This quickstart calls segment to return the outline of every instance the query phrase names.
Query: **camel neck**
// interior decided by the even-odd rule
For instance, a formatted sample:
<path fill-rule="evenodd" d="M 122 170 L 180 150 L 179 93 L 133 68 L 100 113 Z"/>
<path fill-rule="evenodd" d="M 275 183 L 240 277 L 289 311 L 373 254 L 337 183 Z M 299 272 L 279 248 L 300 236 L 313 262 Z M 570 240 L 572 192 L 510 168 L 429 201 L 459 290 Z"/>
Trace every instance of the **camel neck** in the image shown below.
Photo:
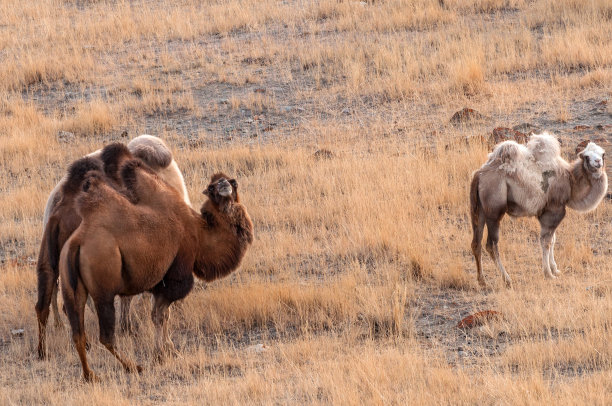
<path fill-rule="evenodd" d="M 196 276 L 207 281 L 211 281 L 229 274 L 239 266 L 248 246 L 252 240 L 252 225 L 248 216 L 242 207 L 237 207 L 238 213 L 227 214 L 203 209 L 201 213 L 201 220 L 198 235 L 199 247 L 194 272 Z M 241 221 L 246 218 L 249 221 Z"/>
<path fill-rule="evenodd" d="M 594 176 L 585 169 L 582 160 L 578 160 L 572 163 L 571 172 L 571 197 L 568 203 L 569 207 L 576 211 L 585 212 L 595 209 L 607 192 L 608 184 L 608 179 L 605 170 L 601 171 L 599 176 Z"/>

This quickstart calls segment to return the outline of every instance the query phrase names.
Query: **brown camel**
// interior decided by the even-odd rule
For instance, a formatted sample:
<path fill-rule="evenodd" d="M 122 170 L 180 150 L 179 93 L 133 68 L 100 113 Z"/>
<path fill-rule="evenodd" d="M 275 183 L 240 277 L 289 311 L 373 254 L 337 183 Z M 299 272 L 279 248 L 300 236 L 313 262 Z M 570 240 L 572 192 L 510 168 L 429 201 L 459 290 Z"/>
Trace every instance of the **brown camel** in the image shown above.
<path fill-rule="evenodd" d="M 157 137 L 142 135 L 129 142 L 127 149 L 123 144 L 117 143 L 88 155 L 81 164 L 71 167 L 66 175 L 51 193 L 45 211 L 45 230 L 42 238 L 37 265 L 38 287 L 38 300 L 36 306 L 39 330 L 38 354 L 41 359 L 46 357 L 46 327 L 51 304 L 54 312 L 56 326 L 61 326 L 57 304 L 58 261 L 61 249 L 68 238 L 79 225 L 81 220 L 74 206 L 76 194 L 80 191 L 80 181 L 88 170 L 101 170 L 103 166 L 109 182 L 117 188 L 122 187 L 117 171 L 121 161 L 132 158 L 132 152 L 157 172 L 163 180 L 180 192 L 187 203 L 190 205 L 186 192 L 182 175 L 167 145 Z M 132 330 L 129 314 L 130 297 L 124 297 L 121 302 L 121 327 L 123 331 Z M 67 182 L 68 178 L 72 178 L 73 184 Z"/>
<path fill-rule="evenodd" d="M 120 355 L 115 346 L 114 332 L 115 324 L 114 297 L 118 295 L 132 295 L 147 291 L 154 295 L 154 303 L 151 316 L 156 328 L 156 347 L 159 357 L 173 348 L 167 329 L 170 303 L 185 297 L 193 287 L 193 276 L 209 281 L 225 276 L 237 268 L 253 238 L 253 225 L 245 208 L 239 201 L 236 181 L 223 174 L 215 174 L 204 193 L 208 198 L 198 214 L 185 204 L 178 193 L 161 181 L 139 161 L 133 159 L 122 166 L 121 179 L 138 203 L 134 204 L 106 183 L 102 174 L 92 170 L 85 179 L 76 206 L 82 218 L 81 224 L 68 240 L 61 252 L 60 261 L 61 286 L 66 310 L 73 332 L 73 339 L 82 364 L 85 380 L 93 380 L 95 376 L 88 366 L 85 349 L 84 306 L 88 294 L 93 298 L 99 319 L 100 341 L 121 363 L 127 371 L 142 370 L 135 363 Z"/>
<path fill-rule="evenodd" d="M 560 274 L 554 256 L 555 231 L 565 215 L 566 206 L 583 213 L 595 209 L 606 194 L 608 183 L 604 166 L 605 158 L 605 150 L 593 143 L 589 143 L 585 149 L 578 154 L 578 158 L 570 164 L 560 157 L 559 143 L 555 137 L 546 134 L 532 136 L 526 146 L 509 141 L 498 144 L 484 165 L 474 173 L 471 184 L 470 199 L 473 234 L 472 249 L 476 261 L 478 282 L 485 287 L 481 263 L 481 243 L 485 223 L 488 230 L 486 250 L 495 262 L 501 273 L 507 286 L 511 287 L 511 279 L 502 265 L 498 249 L 500 222 L 506 212 L 513 217 L 530 216 L 538 218 L 541 228 L 540 240 L 542 252 L 542 263 L 545 276 L 553 278 Z"/>

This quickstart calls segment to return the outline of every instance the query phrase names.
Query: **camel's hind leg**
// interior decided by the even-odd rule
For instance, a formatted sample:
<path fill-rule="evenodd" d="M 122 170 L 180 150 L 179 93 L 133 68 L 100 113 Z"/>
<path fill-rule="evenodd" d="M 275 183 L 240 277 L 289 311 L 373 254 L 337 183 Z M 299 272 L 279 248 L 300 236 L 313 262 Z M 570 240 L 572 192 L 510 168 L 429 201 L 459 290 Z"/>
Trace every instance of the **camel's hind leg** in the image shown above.
<path fill-rule="evenodd" d="M 62 290 L 64 302 L 64 307 L 70 323 L 72 331 L 72 337 L 82 365 L 84 378 L 87 381 L 97 380 L 96 376 L 91 370 L 88 365 L 86 354 L 86 337 L 84 327 L 84 319 L 85 305 L 88 294 L 81 280 L 78 279 L 76 288 L 74 291 L 68 286 L 68 282 L 63 282 Z"/>
<path fill-rule="evenodd" d="M 38 300 L 35 307 L 38 321 L 39 334 L 38 355 L 41 360 L 47 357 L 46 347 L 46 330 L 50 308 L 50 306 L 53 300 L 53 292 L 57 289 L 56 285 L 57 277 L 54 277 L 53 273 L 44 268 L 39 266 L 37 270 L 38 284 Z"/>
<path fill-rule="evenodd" d="M 59 329 L 63 328 L 63 325 L 61 321 L 58 306 L 58 295 L 59 287 L 56 279 L 56 283 L 54 285 L 52 293 L 51 304 L 53 312 L 54 318 L 54 326 Z"/>
<path fill-rule="evenodd" d="M 510 288 L 512 284 L 511 279 L 509 275 L 504 268 L 503 264 L 502 264 L 498 248 L 499 238 L 499 227 L 503 214 L 496 219 L 492 219 L 488 218 L 486 220 L 487 229 L 488 233 L 487 238 L 486 249 L 489 254 L 496 264 L 504 280 L 506 287 Z"/>
<path fill-rule="evenodd" d="M 482 250 L 482 243 L 483 233 L 485 222 L 484 214 L 480 211 L 479 215 L 475 218 L 472 219 L 473 239 L 471 244 L 471 248 L 476 261 L 477 273 L 477 279 L 479 283 L 482 287 L 487 287 L 483 276 L 482 269 L 482 262 L 481 258 Z"/>
<path fill-rule="evenodd" d="M 132 361 L 120 355 L 117 350 L 115 344 L 115 316 L 114 297 L 110 296 L 111 297 L 101 298 L 94 300 L 99 321 L 100 333 L 100 341 L 117 359 L 122 365 L 127 372 L 141 372 L 142 368 Z"/>

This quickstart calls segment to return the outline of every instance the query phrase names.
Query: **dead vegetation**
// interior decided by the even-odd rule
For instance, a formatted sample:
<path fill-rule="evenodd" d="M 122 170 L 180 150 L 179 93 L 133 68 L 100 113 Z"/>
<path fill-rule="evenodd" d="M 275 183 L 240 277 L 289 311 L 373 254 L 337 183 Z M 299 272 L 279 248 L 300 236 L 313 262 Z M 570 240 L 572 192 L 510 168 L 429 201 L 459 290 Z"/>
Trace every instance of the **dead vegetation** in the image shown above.
<path fill-rule="evenodd" d="M 565 159 L 572 160 L 576 145 L 584 139 L 611 141 L 612 9 L 606 0 L 520 1 L 429 0 L 409 1 L 179 1 L 42 1 L 34 3 L 9 0 L 0 4 L 0 177 L 0 367 L 0 404 L 88 402 L 123 404 L 178 403 L 455 404 L 510 403 L 605 404 L 610 397 L 612 286 L 610 278 L 612 218 L 610 199 L 585 217 L 570 212 L 557 232 L 557 262 L 564 275 L 552 284 L 540 275 L 537 221 L 522 219 L 503 222 L 502 261 L 512 265 L 513 291 L 495 283 L 488 292 L 478 289 L 470 249 L 468 190 L 470 174 L 482 164 L 490 147 L 484 142 L 495 128 L 539 128 L 559 134 Z M 110 141 L 123 140 L 126 130 L 130 137 L 146 132 L 161 136 L 172 146 L 193 200 L 206 186 L 210 172 L 222 171 L 237 178 L 257 236 L 239 271 L 225 280 L 202 285 L 172 310 L 172 339 L 182 355 L 159 366 L 149 362 L 155 349 L 140 344 L 155 341 L 148 299 L 134 304 L 139 338 L 121 337 L 118 344 L 148 369 L 144 375 L 126 375 L 96 343 L 89 357 L 104 383 L 84 386 L 67 329 L 49 331 L 50 361 L 36 360 L 35 266 L 45 199 L 70 162 Z M 482 310 L 496 310 L 503 314 L 467 331 L 456 327 L 462 318 Z M 452 115 L 467 106 L 480 114 L 479 119 L 451 124 Z M 98 335 L 94 316 L 86 314 L 86 332 Z M 501 279 L 487 270 L 490 281 Z M 494 269 L 487 257 L 484 269 Z"/>

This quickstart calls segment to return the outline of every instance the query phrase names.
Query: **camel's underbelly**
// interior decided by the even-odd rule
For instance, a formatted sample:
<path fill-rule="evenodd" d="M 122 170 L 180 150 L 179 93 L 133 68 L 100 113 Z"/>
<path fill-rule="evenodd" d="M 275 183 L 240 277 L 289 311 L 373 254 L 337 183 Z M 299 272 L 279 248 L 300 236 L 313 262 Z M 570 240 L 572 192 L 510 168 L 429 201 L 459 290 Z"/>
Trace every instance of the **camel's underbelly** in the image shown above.
<path fill-rule="evenodd" d="M 123 288 L 121 294 L 134 294 L 150 290 L 161 281 L 171 265 L 175 255 L 174 253 L 172 256 L 167 255 L 160 257 L 153 255 L 149 257 L 134 258 L 125 262 L 122 267 L 122 272 Z"/>

